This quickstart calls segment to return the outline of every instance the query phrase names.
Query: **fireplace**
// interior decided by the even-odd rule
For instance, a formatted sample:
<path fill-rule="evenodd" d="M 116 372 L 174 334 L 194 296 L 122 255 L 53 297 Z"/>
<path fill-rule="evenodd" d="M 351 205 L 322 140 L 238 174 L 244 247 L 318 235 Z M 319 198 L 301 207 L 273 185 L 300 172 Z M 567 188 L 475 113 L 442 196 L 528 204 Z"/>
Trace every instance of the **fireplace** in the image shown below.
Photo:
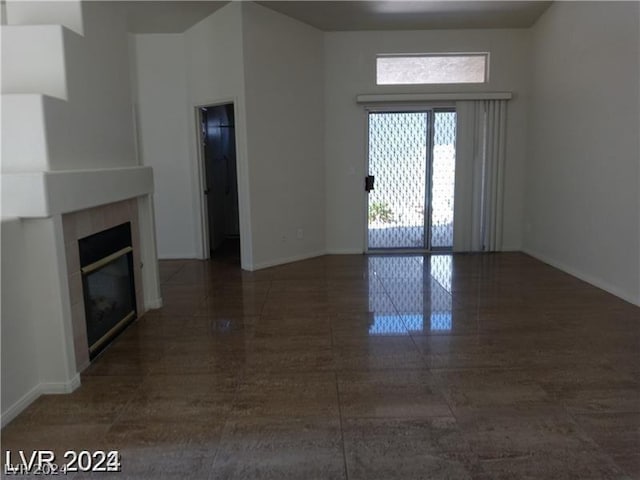
<path fill-rule="evenodd" d="M 131 231 L 131 223 L 127 222 L 78 240 L 87 333 L 90 360 L 94 358 L 137 317 L 133 262 L 133 253 Z"/>

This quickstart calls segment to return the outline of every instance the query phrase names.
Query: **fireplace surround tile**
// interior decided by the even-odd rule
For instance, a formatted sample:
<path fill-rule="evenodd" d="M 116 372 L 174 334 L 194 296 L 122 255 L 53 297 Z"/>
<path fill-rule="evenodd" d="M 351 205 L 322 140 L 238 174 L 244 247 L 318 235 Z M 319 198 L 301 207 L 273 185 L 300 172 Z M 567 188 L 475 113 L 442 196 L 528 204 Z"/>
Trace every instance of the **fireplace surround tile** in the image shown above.
<path fill-rule="evenodd" d="M 83 301 L 82 278 L 80 271 L 73 273 L 69 275 L 69 285 L 70 301 L 72 306 L 82 302 Z"/>
<path fill-rule="evenodd" d="M 72 306 L 71 310 L 74 335 L 74 348 L 77 368 L 80 372 L 89 365 L 89 358 L 87 332 L 85 321 L 85 317 L 84 302 L 82 301 Z"/>
<path fill-rule="evenodd" d="M 68 245 L 69 242 L 67 239 L 77 238 L 77 233 L 76 229 L 77 219 L 74 214 L 69 214 L 67 215 L 62 215 L 62 219 L 63 233 L 65 241 Z"/>
<path fill-rule="evenodd" d="M 107 223 L 105 217 L 105 210 L 110 206 L 100 206 L 92 209 L 90 215 L 92 227 L 92 232 L 100 232 L 108 228 Z"/>
<path fill-rule="evenodd" d="M 77 239 L 72 241 L 66 241 L 65 245 L 66 259 L 67 270 L 70 274 L 73 272 L 79 272 L 80 268 L 79 252 L 77 246 Z M 74 238 L 76 237 L 67 236 L 66 231 L 65 232 L 65 238 Z M 75 228 L 73 232 L 75 235 Z"/>
<path fill-rule="evenodd" d="M 66 215 L 73 215 L 75 218 L 75 240 L 79 239 L 94 233 L 91 218 L 91 212 L 92 208 L 88 210 L 84 210 L 72 213 Z"/>
<path fill-rule="evenodd" d="M 77 369 L 82 372 L 89 364 L 89 356 L 81 273 L 78 244 L 78 240 L 85 237 L 116 226 L 126 222 L 131 222 L 135 290 L 136 296 L 136 306 L 139 318 L 144 312 L 143 291 L 137 205 L 136 198 L 66 214 L 62 215 L 63 230 L 65 245 L 67 269 L 72 317 L 72 325 Z"/>

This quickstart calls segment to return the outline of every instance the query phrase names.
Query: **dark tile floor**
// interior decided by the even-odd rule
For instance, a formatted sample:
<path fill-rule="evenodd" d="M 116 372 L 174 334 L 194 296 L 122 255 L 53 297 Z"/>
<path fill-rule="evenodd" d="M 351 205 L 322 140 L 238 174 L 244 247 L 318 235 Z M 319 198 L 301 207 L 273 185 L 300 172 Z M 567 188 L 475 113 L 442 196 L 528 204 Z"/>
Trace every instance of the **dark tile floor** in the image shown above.
<path fill-rule="evenodd" d="M 240 270 L 223 256 L 210 261 L 167 261 L 160 264 L 165 307 L 147 314 L 132 326 L 82 375 L 82 386 L 72 395 L 43 396 L 2 431 L 2 450 L 119 450 L 123 470 L 113 478 L 282 479 L 640 479 L 640 309 L 522 254 L 510 254 L 439 256 L 328 256 L 251 273 Z M 75 474 L 69 478 L 107 478 L 106 474 Z"/>

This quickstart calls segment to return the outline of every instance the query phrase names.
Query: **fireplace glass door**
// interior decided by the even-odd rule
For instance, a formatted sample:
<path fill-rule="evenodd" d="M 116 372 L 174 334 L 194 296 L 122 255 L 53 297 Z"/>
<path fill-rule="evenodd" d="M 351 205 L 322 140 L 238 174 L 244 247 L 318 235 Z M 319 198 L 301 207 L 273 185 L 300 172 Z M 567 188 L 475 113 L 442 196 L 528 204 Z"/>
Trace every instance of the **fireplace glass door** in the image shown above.
<path fill-rule="evenodd" d="M 130 272 L 132 256 L 130 251 L 107 264 L 85 276 L 85 300 L 86 304 L 88 344 L 92 347 L 99 347 L 98 342 L 104 337 L 110 337 L 110 331 L 121 323 L 125 323 L 135 315 L 135 306 L 132 288 L 132 279 Z"/>
<path fill-rule="evenodd" d="M 88 342 L 90 359 L 92 359 L 137 317 L 133 263 L 133 254 L 130 223 L 126 223 L 79 240 L 79 245 Z"/>

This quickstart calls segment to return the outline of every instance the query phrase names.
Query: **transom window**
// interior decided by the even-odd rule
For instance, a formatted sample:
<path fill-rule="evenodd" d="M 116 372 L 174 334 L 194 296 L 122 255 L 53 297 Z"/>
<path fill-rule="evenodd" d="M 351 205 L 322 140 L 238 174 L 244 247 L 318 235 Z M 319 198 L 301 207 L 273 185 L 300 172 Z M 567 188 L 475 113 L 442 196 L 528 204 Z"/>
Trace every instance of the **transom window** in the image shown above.
<path fill-rule="evenodd" d="M 377 85 L 426 84 L 452 84 L 475 83 L 486 83 L 488 70 L 488 53 L 459 54 L 430 54 L 408 55 L 378 55 L 376 65 Z"/>

